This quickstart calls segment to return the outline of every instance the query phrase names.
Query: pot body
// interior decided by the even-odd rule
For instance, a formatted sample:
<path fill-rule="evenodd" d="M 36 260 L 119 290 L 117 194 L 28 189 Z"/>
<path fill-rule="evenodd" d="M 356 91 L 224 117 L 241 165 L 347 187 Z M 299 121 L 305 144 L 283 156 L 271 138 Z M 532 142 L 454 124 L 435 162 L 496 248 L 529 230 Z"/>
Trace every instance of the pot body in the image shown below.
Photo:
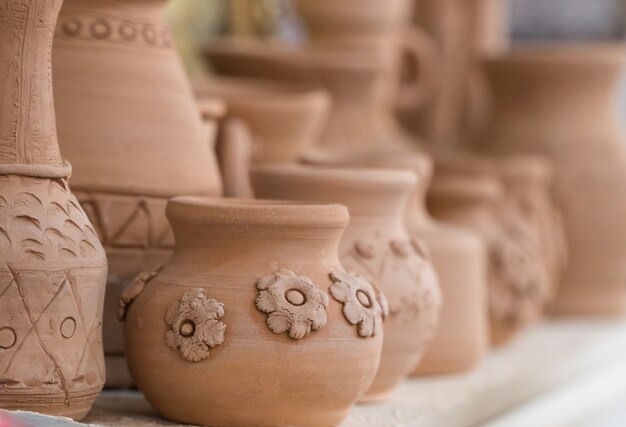
<path fill-rule="evenodd" d="M 498 59 L 488 60 L 485 65 L 494 94 L 494 107 L 493 116 L 483 138 L 475 144 L 483 149 L 500 153 L 536 152 L 546 154 L 555 164 L 553 195 L 563 215 L 570 257 L 554 307 L 556 313 L 571 314 L 619 314 L 624 308 L 624 281 L 626 277 L 626 239 L 621 226 L 626 209 L 626 199 L 623 195 L 626 187 L 626 151 L 619 123 L 613 110 L 617 82 L 623 68 L 624 56 L 622 46 L 575 47 L 550 47 L 522 50 Z"/>
<path fill-rule="evenodd" d="M 164 214 L 167 198 L 181 194 L 219 195 L 221 185 L 215 158 L 204 133 L 190 87 L 176 52 L 163 13 L 163 0 L 122 0 L 68 0 L 63 4 L 55 37 L 53 58 L 55 97 L 61 148 L 74 167 L 73 182 L 77 196 L 93 222 L 110 258 L 109 288 L 105 312 L 105 348 L 111 373 L 109 385 L 130 385 L 124 366 L 121 326 L 114 319 L 116 301 L 123 288 L 139 271 L 167 261 L 173 248 L 173 238 Z"/>
<path fill-rule="evenodd" d="M 548 279 L 539 248 L 532 232 L 526 224 L 502 209 L 503 197 L 503 188 L 496 179 L 485 175 L 463 172 L 448 172 L 444 174 L 436 174 L 434 183 L 429 192 L 428 205 L 429 209 L 436 218 L 469 228 L 483 237 L 487 245 L 488 266 L 487 275 L 491 342 L 495 345 L 506 343 L 517 333 L 540 317 L 548 300 Z"/>
<path fill-rule="evenodd" d="M 67 181 L 72 169 L 62 159 L 58 149 L 50 69 L 52 38 L 62 0 L 0 0 L 0 97 L 3 101 L 0 113 L 0 290 L 0 409 L 32 411 L 81 419 L 85 416 L 102 388 L 105 378 L 101 333 L 102 313 L 107 266 L 105 254 L 94 229 L 70 190 Z"/>
<path fill-rule="evenodd" d="M 347 205 L 352 218 L 339 246 L 339 254 L 342 265 L 349 271 L 363 276 L 381 288 L 389 303 L 389 312 L 384 325 L 385 335 L 381 362 L 377 375 L 364 400 L 378 400 L 390 393 L 397 384 L 405 378 L 422 357 L 429 341 L 435 333 L 438 321 L 441 299 L 437 278 L 431 263 L 424 256 L 424 249 L 420 242 L 412 241 L 404 225 L 404 209 L 415 182 L 413 174 L 407 171 L 364 169 L 351 170 L 277 165 L 253 168 L 251 175 L 256 196 L 294 200 L 303 200 L 327 203 L 335 202 Z"/>
<path fill-rule="evenodd" d="M 134 292 L 131 285 L 129 302 L 136 296 L 126 312 L 125 333 L 129 365 L 134 379 L 152 405 L 165 417 L 180 422 L 219 426 L 338 425 L 355 401 L 365 393 L 377 369 L 382 343 L 382 332 L 363 339 L 343 315 L 341 303 L 329 295 L 334 275 L 344 274 L 337 255 L 340 236 L 348 221 L 347 211 L 339 205 L 294 205 L 232 199 L 216 200 L 181 198 L 170 202 L 168 213 L 177 241 L 173 259 L 147 285 L 139 283 L 143 291 Z M 185 294 L 199 290 L 214 302 L 213 307 L 221 305 L 223 311 L 204 324 L 209 312 L 202 312 L 204 305 L 186 306 Z M 172 309 L 195 321 L 193 328 L 171 321 Z M 375 322 L 382 321 L 378 310 Z"/>

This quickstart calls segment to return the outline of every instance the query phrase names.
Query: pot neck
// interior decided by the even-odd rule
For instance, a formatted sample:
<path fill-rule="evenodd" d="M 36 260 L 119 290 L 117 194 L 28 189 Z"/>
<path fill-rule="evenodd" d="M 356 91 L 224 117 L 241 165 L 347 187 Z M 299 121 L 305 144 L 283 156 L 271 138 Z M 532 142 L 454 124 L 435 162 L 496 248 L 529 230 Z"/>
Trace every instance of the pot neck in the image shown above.
<path fill-rule="evenodd" d="M 187 197 L 173 199 L 167 206 L 167 215 L 173 230 L 176 243 L 173 262 L 201 262 L 204 268 L 219 268 L 234 261 L 240 266 L 248 260 L 252 262 L 262 252 L 265 257 L 277 260 L 298 260 L 301 264 L 326 262 L 331 263 L 336 261 L 339 242 L 347 224 L 349 217 L 346 209 L 338 205 L 309 205 L 230 199 L 209 199 Z"/>
<path fill-rule="evenodd" d="M 405 210 L 412 192 L 416 184 L 416 176 L 411 172 L 407 171 L 387 169 L 335 168 L 304 166 L 267 165 L 253 168 L 251 176 L 255 194 L 260 197 L 294 200 L 303 200 L 320 203 L 338 203 L 347 207 L 350 214 L 350 226 L 364 223 L 381 222 L 389 224 L 402 224 L 404 220 Z"/>
<path fill-rule="evenodd" d="M 63 163 L 58 146 L 52 88 L 51 69 L 51 56 L 53 35 L 62 0 L 36 0 L 24 1 L 12 0 L 3 2 L 3 9 L 0 16 L 0 98 L 2 102 L 0 114 L 0 165 L 22 165 L 62 168 Z"/>
<path fill-rule="evenodd" d="M 61 13 L 61 17 L 78 16 L 88 13 L 90 14 L 97 13 L 113 14 L 117 16 L 122 16 L 126 18 L 138 19 L 152 22 L 165 20 L 164 9 L 167 0 L 64 0 L 64 4 Z"/>

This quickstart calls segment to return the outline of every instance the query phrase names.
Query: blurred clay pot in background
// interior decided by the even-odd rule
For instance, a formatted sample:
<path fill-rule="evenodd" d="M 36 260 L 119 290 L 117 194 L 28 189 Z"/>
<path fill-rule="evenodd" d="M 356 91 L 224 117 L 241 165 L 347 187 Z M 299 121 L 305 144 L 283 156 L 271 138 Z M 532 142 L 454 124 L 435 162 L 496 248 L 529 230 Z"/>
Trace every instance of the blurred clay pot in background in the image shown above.
<path fill-rule="evenodd" d="M 62 0 L 1 0 L 0 5 L 0 325 L 0 410 L 34 411 L 79 420 L 86 416 L 105 383 L 105 374 L 102 344 L 102 315 L 107 269 L 105 253 L 89 220 L 69 188 L 70 165 L 61 157 L 56 132 L 50 57 L 54 32 Z M 15 425 L 4 418 L 2 424 Z"/>
<path fill-rule="evenodd" d="M 299 203 L 236 199 L 210 199 L 185 197 L 172 199 L 166 211 L 176 238 L 176 248 L 172 259 L 163 269 L 141 275 L 122 295 L 120 315 L 125 319 L 125 337 L 129 366 L 134 379 L 151 404 L 165 417 L 178 422 L 206 425 L 268 426 L 287 425 L 310 426 L 337 425 L 346 417 L 351 406 L 365 393 L 377 370 L 383 339 L 380 297 L 368 282 L 344 271 L 338 257 L 339 240 L 350 219 L 346 208 L 339 205 L 308 205 Z"/>
<path fill-rule="evenodd" d="M 336 151 L 369 150 L 382 148 L 409 149 L 414 148 L 415 141 L 402 135 L 401 131 L 393 130 L 393 126 L 397 127 L 385 101 L 381 101 L 381 88 L 385 86 L 388 79 L 387 72 L 388 60 L 382 56 L 365 51 L 348 49 L 330 49 L 315 47 L 303 47 L 298 49 L 274 43 L 231 41 L 212 42 L 205 47 L 205 53 L 213 68 L 220 74 L 242 77 L 256 77 L 304 83 L 320 87 L 328 91 L 332 98 L 332 107 L 327 124 L 320 138 L 318 148 Z"/>
<path fill-rule="evenodd" d="M 615 96 L 626 56 L 623 45 L 614 45 L 561 46 L 552 45 L 521 48 L 505 56 L 488 59 L 484 63 L 494 94 L 493 114 L 483 136 L 476 141 L 475 146 L 489 153 L 543 153 L 553 161 L 555 168 L 553 196 L 564 218 L 570 257 L 554 307 L 558 314 L 617 314 L 622 312 L 625 304 L 626 258 L 626 231 L 623 226 L 626 209 L 626 150 L 620 124 L 615 113 Z"/>
<path fill-rule="evenodd" d="M 89 215 L 107 252 L 110 265 L 104 324 L 104 341 L 109 374 L 108 385 L 125 386 L 130 384 L 123 358 L 122 329 L 114 317 L 117 298 L 124 287 L 139 271 L 167 261 L 173 248 L 173 237 L 164 214 L 167 198 L 181 194 L 218 195 L 222 190 L 215 158 L 206 139 L 190 86 L 175 50 L 163 13 L 164 0 L 65 0 L 55 35 L 53 59 L 55 99 L 61 148 L 73 166 L 73 184 L 80 202 Z"/>
<path fill-rule="evenodd" d="M 263 80 L 214 78 L 210 80 L 197 80 L 194 84 L 196 97 L 201 104 L 208 97 L 221 99 L 225 102 L 228 110 L 227 120 L 234 119 L 243 120 L 250 133 L 250 141 L 249 153 L 246 157 L 251 164 L 280 163 L 296 163 L 304 153 L 317 143 L 327 119 L 331 101 L 329 95 L 322 90 L 309 85 L 281 83 Z M 249 162 L 241 163 L 241 157 L 236 154 L 230 158 L 220 158 L 220 166 L 231 170 L 241 179 L 248 179 Z M 233 134 L 222 134 L 218 144 L 240 144 L 239 140 L 233 141 Z M 230 147 L 220 147 L 220 152 L 237 153 Z M 234 193 L 227 196 L 251 196 L 251 194 Z M 231 182 L 224 182 L 225 189 L 231 186 Z M 224 180 L 228 179 L 222 171 Z"/>
<path fill-rule="evenodd" d="M 470 228 L 482 235 L 488 246 L 488 287 L 491 339 L 494 345 L 503 344 L 512 338 L 515 334 L 540 317 L 549 298 L 549 277 L 541 256 L 541 251 L 533 233 L 527 224 L 518 217 L 509 215 L 507 211 L 502 209 L 504 198 L 504 189 L 499 180 L 492 176 L 470 171 L 437 168 L 437 173 L 428 194 L 428 208 L 436 218 Z"/>
<path fill-rule="evenodd" d="M 401 152 L 381 151 L 357 155 L 349 154 L 342 158 L 336 155 L 309 157 L 305 161 L 314 164 L 355 167 L 398 168 L 412 171 L 418 179 L 406 209 L 406 225 L 410 235 L 424 243 L 424 253 L 436 270 L 444 303 L 441 308 L 439 326 L 422 359 L 413 371 L 414 375 L 441 374 L 464 371 L 476 365 L 487 352 L 489 337 L 487 309 L 487 256 L 485 243 L 480 235 L 464 228 L 434 220 L 426 209 L 426 194 L 432 178 L 433 162 L 428 154 L 416 152 Z"/>
<path fill-rule="evenodd" d="M 435 332 L 438 321 L 441 297 L 435 272 L 429 260 L 425 257 L 422 243 L 410 237 L 405 228 L 404 217 L 407 202 L 416 183 L 415 175 L 408 171 L 360 169 L 319 168 L 311 166 L 268 165 L 253 168 L 251 172 L 252 185 L 257 196 L 293 200 L 302 200 L 327 203 L 336 202 L 348 207 L 350 214 L 350 223 L 343 235 L 339 249 L 340 261 L 347 270 L 363 276 L 381 289 L 389 302 L 389 312 L 384 325 L 385 334 L 380 367 L 374 382 L 365 396 L 365 400 L 378 400 L 387 396 L 399 382 L 408 375 L 422 357 L 429 341 Z"/>

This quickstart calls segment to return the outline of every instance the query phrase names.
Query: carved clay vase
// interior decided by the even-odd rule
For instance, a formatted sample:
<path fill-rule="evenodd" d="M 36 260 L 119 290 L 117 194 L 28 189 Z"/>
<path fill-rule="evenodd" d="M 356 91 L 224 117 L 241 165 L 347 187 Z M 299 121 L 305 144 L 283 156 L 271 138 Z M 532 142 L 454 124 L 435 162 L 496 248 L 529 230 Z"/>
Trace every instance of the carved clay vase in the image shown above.
<path fill-rule="evenodd" d="M 140 271 L 166 261 L 171 255 L 173 238 L 164 214 L 167 199 L 180 194 L 217 195 L 221 192 L 218 170 L 200 121 L 191 89 L 173 45 L 163 14 L 164 0 L 67 0 L 62 8 L 55 36 L 53 62 L 59 134 L 63 151 L 74 167 L 73 182 L 77 196 L 96 228 L 106 250 L 110 263 L 104 318 L 104 340 L 107 365 L 109 371 L 108 386 L 126 386 L 130 384 L 125 364 L 121 326 L 115 320 L 115 306 L 122 288 Z"/>
<path fill-rule="evenodd" d="M 101 336 L 102 313 L 107 267 L 105 253 L 87 217 L 70 191 L 68 184 L 71 168 L 60 156 L 57 139 L 50 67 L 53 34 L 62 0 L 0 0 L 0 175 L 0 409 L 35 411 L 80 419 L 85 416 L 102 388 L 105 378 Z"/>
<path fill-rule="evenodd" d="M 325 159 L 318 157 L 319 164 L 342 166 L 362 166 L 382 168 L 398 168 L 410 170 L 417 176 L 417 183 L 406 208 L 406 226 L 410 235 L 423 241 L 428 259 L 432 262 L 438 277 L 442 296 L 444 303 L 441 308 L 439 324 L 435 335 L 430 342 L 423 358 L 416 366 L 413 372 L 415 376 L 453 373 L 471 369 L 481 360 L 488 350 L 489 333 L 487 311 L 487 252 L 484 240 L 476 233 L 466 229 L 435 220 L 426 209 L 426 195 L 432 179 L 433 162 L 429 155 L 417 152 L 411 153 L 401 153 L 388 151 L 357 155 L 352 154 L 343 158 L 334 155 Z M 307 162 L 313 163 L 314 159 L 308 157 Z"/>
<path fill-rule="evenodd" d="M 377 375 L 364 400 L 379 400 L 387 396 L 411 371 L 422 357 L 429 341 L 436 330 L 441 302 L 441 298 L 436 275 L 429 260 L 425 257 L 423 243 L 409 236 L 404 225 L 404 214 L 407 202 L 416 183 L 416 177 L 411 172 L 394 170 L 321 168 L 309 166 L 265 165 L 252 168 L 251 179 L 255 194 L 259 197 L 266 197 L 295 200 L 303 200 L 326 203 L 337 202 L 347 206 L 350 212 L 350 224 L 341 240 L 339 255 L 342 265 L 349 271 L 364 276 L 383 291 L 389 303 L 389 312 L 384 325 L 385 334 L 380 366 Z"/>
<path fill-rule="evenodd" d="M 570 257 L 554 307 L 558 314 L 620 314 L 625 307 L 624 286 L 626 278 L 626 232 L 622 225 L 626 210 L 626 150 L 619 123 L 613 110 L 617 83 L 624 67 L 625 54 L 623 45 L 574 46 L 522 48 L 506 56 L 486 60 L 485 65 L 494 96 L 494 111 L 484 135 L 474 144 L 486 151 L 501 153 L 544 153 L 555 163 L 554 197 L 564 217 Z"/>
<path fill-rule="evenodd" d="M 381 114 L 380 89 L 386 78 L 386 60 L 382 57 L 364 52 L 341 49 L 323 49 L 311 47 L 294 48 L 275 43 L 231 41 L 212 42 L 206 46 L 205 52 L 212 67 L 220 74 L 241 77 L 253 77 L 310 84 L 318 86 L 329 92 L 333 101 L 328 121 L 318 143 L 318 148 L 340 152 L 377 149 L 381 147 L 399 149 L 412 149 L 415 143 L 413 139 L 399 136 L 397 132 L 389 132 L 390 127 L 380 124 L 387 119 Z"/>
<path fill-rule="evenodd" d="M 548 288 L 549 279 L 540 258 L 541 254 L 533 235 L 525 223 L 503 211 L 504 189 L 501 183 L 493 176 L 468 171 L 450 170 L 438 170 L 428 195 L 428 208 L 436 218 L 469 228 L 481 234 L 488 244 L 488 294 L 491 340 L 492 344 L 499 345 L 506 343 L 520 331 L 539 318 L 544 309 L 549 297 Z"/>
<path fill-rule="evenodd" d="M 383 299 L 364 278 L 345 273 L 338 259 L 339 240 L 349 220 L 347 208 L 337 205 L 313 205 L 245 199 L 212 199 L 185 197 L 171 200 L 166 211 L 176 237 L 176 247 L 173 258 L 162 270 L 142 275 L 126 290 L 122 298 L 120 312 L 125 319 L 125 337 L 129 366 L 134 379 L 151 404 L 165 417 L 174 421 L 204 425 L 269 426 L 285 425 L 314 426 L 339 424 L 355 401 L 363 395 L 372 381 L 379 363 L 383 337 L 382 324 Z"/>
<path fill-rule="evenodd" d="M 247 179 L 250 164 L 281 163 L 296 163 L 304 153 L 317 143 L 327 119 L 331 101 L 329 95 L 324 91 L 309 85 L 291 84 L 252 79 L 239 79 L 213 78 L 194 81 L 194 87 L 197 99 L 202 104 L 207 97 L 218 98 L 226 103 L 228 111 L 228 119 L 238 119 L 244 121 L 251 135 L 248 162 L 240 163 L 235 159 L 223 158 L 219 160 L 222 169 L 233 164 L 232 169 Z M 232 141 L 233 135 L 222 135 L 219 144 L 238 144 L 240 141 Z M 239 192 L 227 194 L 234 197 L 251 196 L 251 191 L 243 193 Z M 225 189 L 231 187 L 230 177 L 223 175 Z M 229 150 L 229 147 L 221 147 L 222 151 Z"/>

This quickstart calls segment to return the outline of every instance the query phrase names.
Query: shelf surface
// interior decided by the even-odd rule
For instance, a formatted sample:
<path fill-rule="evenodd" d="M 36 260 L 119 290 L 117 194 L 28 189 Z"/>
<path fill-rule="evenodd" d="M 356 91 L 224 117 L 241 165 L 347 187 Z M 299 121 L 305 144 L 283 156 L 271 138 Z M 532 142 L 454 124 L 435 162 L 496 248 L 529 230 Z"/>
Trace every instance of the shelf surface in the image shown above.
<path fill-rule="evenodd" d="M 389 401 L 382 404 L 358 405 L 352 411 L 341 427 L 464 427 L 482 425 L 493 427 L 541 426 L 550 427 L 580 427 L 584 421 L 594 419 L 594 415 L 625 406 L 626 401 L 626 319 L 601 320 L 561 319 L 546 321 L 526 331 L 509 345 L 495 350 L 474 370 L 463 375 L 431 377 L 407 381 L 399 387 Z M 94 426 L 144 427 L 161 426 L 178 426 L 159 418 L 138 391 L 104 391 L 84 423 Z M 52 424 L 52 419 L 29 413 L 14 413 L 34 426 L 77 426 L 86 425 L 57 419 Z"/>

